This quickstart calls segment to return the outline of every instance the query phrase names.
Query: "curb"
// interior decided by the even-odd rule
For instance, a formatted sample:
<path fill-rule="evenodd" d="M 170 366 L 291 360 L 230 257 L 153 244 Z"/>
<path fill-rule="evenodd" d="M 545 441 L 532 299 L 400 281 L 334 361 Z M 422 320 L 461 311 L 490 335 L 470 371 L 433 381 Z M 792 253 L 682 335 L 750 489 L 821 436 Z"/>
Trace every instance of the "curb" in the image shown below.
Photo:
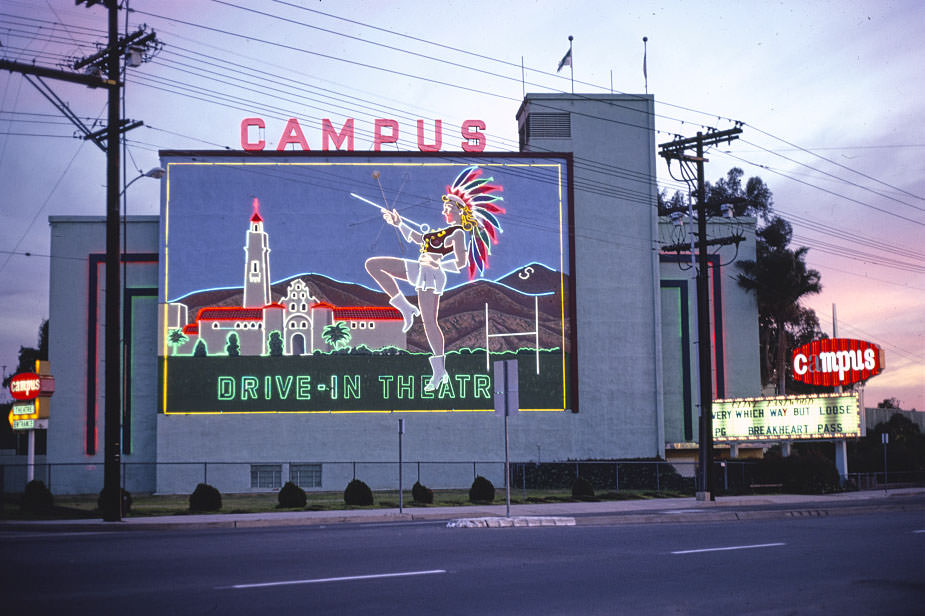
<path fill-rule="evenodd" d="M 922 506 L 898 503 L 885 505 L 866 505 L 837 507 L 801 508 L 797 507 L 777 510 L 755 510 L 751 511 L 731 510 L 725 511 L 707 510 L 674 514 L 667 512 L 645 512 L 625 514 L 592 514 L 577 518 L 577 524 L 583 526 L 666 523 L 692 523 L 749 521 L 760 520 L 831 517 L 853 515 L 862 515 L 885 512 L 908 511 L 922 511 Z"/>
<path fill-rule="evenodd" d="M 521 516 L 517 517 L 497 517 L 463 518 L 450 520 L 446 525 L 447 528 L 495 528 L 520 527 L 576 526 L 576 522 L 574 517 L 550 516 Z"/>

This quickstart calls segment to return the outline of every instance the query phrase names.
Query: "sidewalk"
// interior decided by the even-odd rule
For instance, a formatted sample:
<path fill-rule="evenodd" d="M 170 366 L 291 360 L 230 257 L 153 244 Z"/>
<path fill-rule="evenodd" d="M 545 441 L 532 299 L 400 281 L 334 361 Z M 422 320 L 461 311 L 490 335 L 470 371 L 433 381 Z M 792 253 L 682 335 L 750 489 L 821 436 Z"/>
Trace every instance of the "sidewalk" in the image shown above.
<path fill-rule="evenodd" d="M 68 531 L 72 532 L 228 528 L 248 528 L 282 526 L 330 525 L 350 523 L 381 523 L 427 521 L 456 521 L 455 526 L 543 526 L 676 522 L 696 522 L 838 515 L 890 510 L 925 511 L 925 488 L 903 488 L 886 491 L 865 491 L 823 495 L 800 495 L 784 494 L 717 497 L 714 502 L 701 502 L 692 497 L 638 500 L 511 505 L 511 518 L 505 518 L 505 504 L 461 507 L 406 507 L 402 513 L 395 509 L 269 512 L 246 514 L 206 514 L 127 518 L 120 522 L 104 522 L 98 519 L 34 521 L 0 520 L 0 531 Z M 488 519 L 490 523 L 465 523 Z"/>

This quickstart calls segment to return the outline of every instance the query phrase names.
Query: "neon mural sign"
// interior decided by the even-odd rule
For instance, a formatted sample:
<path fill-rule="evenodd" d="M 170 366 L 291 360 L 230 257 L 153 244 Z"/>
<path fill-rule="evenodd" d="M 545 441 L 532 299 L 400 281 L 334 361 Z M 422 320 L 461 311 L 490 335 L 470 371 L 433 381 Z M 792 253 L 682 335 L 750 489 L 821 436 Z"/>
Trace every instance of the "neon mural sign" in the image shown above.
<path fill-rule="evenodd" d="M 569 190 L 569 159 L 561 155 L 516 155 L 442 158 L 411 154 L 332 158 L 308 153 L 254 157 L 240 154 L 163 152 L 162 159 L 168 174 L 162 217 L 159 335 L 160 406 L 163 413 L 493 412 L 492 363 L 498 360 L 519 357 L 522 408 L 535 411 L 575 410 Z"/>

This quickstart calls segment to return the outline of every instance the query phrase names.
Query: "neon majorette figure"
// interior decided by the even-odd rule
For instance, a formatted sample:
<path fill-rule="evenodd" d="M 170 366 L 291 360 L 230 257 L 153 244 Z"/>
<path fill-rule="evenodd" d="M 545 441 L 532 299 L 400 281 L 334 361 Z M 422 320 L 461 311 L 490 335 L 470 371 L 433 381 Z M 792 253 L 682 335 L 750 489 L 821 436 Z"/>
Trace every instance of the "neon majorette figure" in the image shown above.
<path fill-rule="evenodd" d="M 390 297 L 389 304 L 400 311 L 404 319 L 403 332 L 411 328 L 415 316 L 420 316 L 432 355 L 429 359 L 433 375 L 424 390 L 432 391 L 450 379 L 445 367 L 445 346 L 444 335 L 438 324 L 439 302 L 446 286 L 447 273 L 457 273 L 466 268 L 470 281 L 487 269 L 492 244 L 497 244 L 502 229 L 496 215 L 505 213 L 505 209 L 496 204 L 503 200 L 501 196 L 502 187 L 492 183 L 494 178 L 482 178 L 482 168 L 471 166 L 464 169 L 442 195 L 443 215 L 448 226 L 429 232 L 413 229 L 401 217 L 397 210 L 383 210 L 383 217 L 386 222 L 398 228 L 405 240 L 420 245 L 420 255 L 417 260 L 388 257 L 372 257 L 366 261 L 365 268 L 384 292 Z M 411 283 L 417 291 L 418 306 L 414 306 L 398 288 L 399 279 Z"/>

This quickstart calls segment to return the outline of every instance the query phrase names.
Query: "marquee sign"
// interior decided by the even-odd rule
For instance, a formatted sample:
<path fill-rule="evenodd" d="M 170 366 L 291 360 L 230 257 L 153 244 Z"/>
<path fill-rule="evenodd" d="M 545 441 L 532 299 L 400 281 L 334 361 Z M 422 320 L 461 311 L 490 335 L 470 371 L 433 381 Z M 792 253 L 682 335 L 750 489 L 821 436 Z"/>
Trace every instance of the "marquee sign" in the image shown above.
<path fill-rule="evenodd" d="M 818 386 L 845 386 L 864 381 L 879 374 L 884 368 L 883 350 L 878 345 L 860 340 L 840 338 L 818 340 L 802 345 L 793 351 L 791 364 L 793 377 L 795 381 Z"/>
<path fill-rule="evenodd" d="M 788 396 L 715 400 L 712 407 L 714 440 L 728 442 L 758 440 L 837 439 L 857 437 L 861 435 L 860 409 L 857 394 L 827 394 L 829 395 Z"/>
<path fill-rule="evenodd" d="M 521 408 L 526 411 L 574 411 L 572 280 L 570 237 L 570 161 L 567 156 L 535 154 L 476 155 L 460 152 L 449 155 L 402 154 L 161 152 L 167 175 L 161 219 L 159 326 L 159 406 L 164 414 L 372 412 L 491 412 L 493 408 L 493 362 L 518 358 Z"/>

